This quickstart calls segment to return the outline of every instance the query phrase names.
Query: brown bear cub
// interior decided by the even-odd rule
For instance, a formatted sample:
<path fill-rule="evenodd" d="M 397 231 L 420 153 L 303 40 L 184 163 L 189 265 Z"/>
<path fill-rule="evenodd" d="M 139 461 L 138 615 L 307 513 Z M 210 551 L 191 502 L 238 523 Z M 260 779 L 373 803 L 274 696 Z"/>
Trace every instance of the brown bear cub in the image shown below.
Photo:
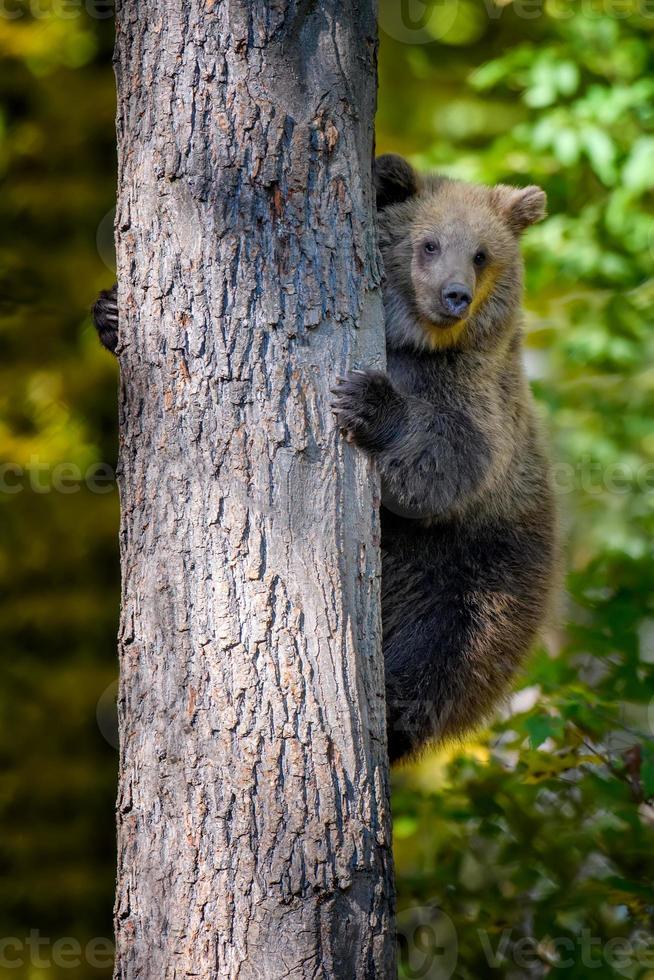
<path fill-rule="evenodd" d="M 546 194 L 539 188 L 483 187 L 437 177 L 421 177 L 399 156 L 383 156 L 375 163 L 380 242 L 386 273 L 385 290 L 387 373 L 355 370 L 337 382 L 333 408 L 343 433 L 374 460 L 382 480 L 382 602 L 389 752 L 392 761 L 412 754 L 427 742 L 458 737 L 481 723 L 508 688 L 545 619 L 556 579 L 556 519 L 547 461 L 522 361 L 521 309 L 523 276 L 519 240 L 522 230 L 545 216 Z"/>
<path fill-rule="evenodd" d="M 420 177 L 401 157 L 383 156 L 375 164 L 380 243 L 386 271 L 385 289 L 387 372 L 355 371 L 336 381 L 333 408 L 344 434 L 374 460 L 382 479 L 382 601 L 389 754 L 392 761 L 412 755 L 427 743 L 460 736 L 484 721 L 509 686 L 544 621 L 554 587 L 556 556 L 555 510 L 542 443 L 521 358 L 522 264 L 518 237 L 525 228 L 545 215 L 545 195 L 539 188 L 481 187 L 437 177 Z M 119 338 L 115 288 L 100 295 L 93 312 L 102 344 L 114 352 Z"/>

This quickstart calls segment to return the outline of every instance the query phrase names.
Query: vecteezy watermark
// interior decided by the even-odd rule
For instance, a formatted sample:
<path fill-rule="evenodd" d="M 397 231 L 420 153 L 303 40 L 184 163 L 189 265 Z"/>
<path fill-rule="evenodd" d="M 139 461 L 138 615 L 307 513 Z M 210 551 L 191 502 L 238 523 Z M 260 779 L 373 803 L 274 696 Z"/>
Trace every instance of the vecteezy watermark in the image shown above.
<path fill-rule="evenodd" d="M 556 491 L 561 494 L 566 494 L 578 492 L 596 496 L 605 494 L 626 495 L 634 489 L 644 494 L 654 493 L 654 463 L 643 463 L 636 466 L 624 461 L 620 461 L 604 464 L 594 459 L 589 455 L 583 455 L 573 463 L 560 461 L 551 464 L 550 473 Z"/>
<path fill-rule="evenodd" d="M 619 20 L 625 20 L 636 17 L 641 18 L 654 16 L 654 0 L 593 0 L 513 0 L 511 7 L 516 16 L 522 19 L 532 19 L 546 14 L 548 18 L 555 20 L 567 20 L 580 15 L 588 19 L 608 17 Z M 510 5 L 506 2 L 497 4 L 491 0 L 484 0 L 489 17 L 494 15 L 490 11 L 494 8 L 497 12 L 495 16 L 499 16 L 502 9 Z"/>
<path fill-rule="evenodd" d="M 27 17 L 33 20 L 44 20 L 49 19 L 72 20 L 84 15 L 96 20 L 105 20 L 113 17 L 115 12 L 113 0 L 0 0 L 0 19 L 15 20 Z"/>
<path fill-rule="evenodd" d="M 0 495 L 16 495 L 27 489 L 36 494 L 60 493 L 69 495 L 79 492 L 83 487 L 94 494 L 106 494 L 113 491 L 116 481 L 116 476 L 112 467 L 106 463 L 93 463 L 84 470 L 77 464 L 70 462 L 61 462 L 53 464 L 42 462 L 38 456 L 32 456 L 26 466 L 13 462 L 0 462 Z"/>
<path fill-rule="evenodd" d="M 532 936 L 516 935 L 509 929 L 504 930 L 499 938 L 492 941 L 486 930 L 477 930 L 478 939 L 490 970 L 496 970 L 507 964 L 513 964 L 521 970 L 528 971 L 545 964 L 552 970 L 566 970 L 581 966 L 590 971 L 608 967 L 620 976 L 631 977 L 635 968 L 640 970 L 654 967 L 654 951 L 652 936 L 643 930 L 634 932 L 628 937 L 614 937 L 607 940 L 593 935 L 590 929 L 583 928 L 574 937 L 570 935 L 538 939 Z"/>
<path fill-rule="evenodd" d="M 460 16 L 470 17 L 471 8 L 470 0 L 388 0 L 380 6 L 379 19 L 380 29 L 388 36 L 399 42 L 414 45 L 422 45 L 445 40 Z M 603 18 L 622 20 L 633 18 L 645 19 L 654 17 L 654 0 L 549 0 L 483 0 L 483 7 L 489 21 L 497 21 L 510 9 L 511 16 L 529 22 L 545 16 L 550 20 L 563 21 L 576 17 L 582 17 L 588 20 Z"/>
<path fill-rule="evenodd" d="M 632 930 L 628 935 L 609 938 L 596 936 L 587 928 L 581 928 L 576 934 L 536 937 L 507 928 L 498 935 L 483 929 L 466 930 L 466 946 L 478 945 L 478 952 L 486 962 L 489 974 L 507 967 L 517 969 L 520 975 L 531 976 L 533 970 L 546 965 L 548 973 L 582 967 L 591 973 L 608 967 L 615 974 L 628 978 L 654 967 L 654 937 L 646 930 Z M 435 903 L 402 910 L 397 917 L 397 949 L 401 975 L 412 980 L 450 980 L 457 968 L 459 957 L 459 945 L 457 931 L 452 919 Z"/>
<path fill-rule="evenodd" d="M 8 971 L 29 968 L 34 970 L 67 969 L 75 969 L 85 965 L 92 969 L 105 970 L 111 967 L 115 953 L 114 942 L 104 937 L 96 937 L 83 944 L 74 937 L 63 937 L 55 940 L 42 936 L 39 930 L 31 930 L 28 936 L 22 938 L 14 936 L 0 937 L 0 969 Z"/>
<path fill-rule="evenodd" d="M 643 463 L 636 465 L 626 461 L 603 463 L 594 459 L 589 455 L 583 455 L 574 462 L 559 461 L 551 463 L 549 474 L 555 491 L 562 496 L 575 493 L 590 496 L 616 495 L 623 496 L 635 492 L 645 495 L 654 494 L 654 463 Z M 390 486 L 382 485 L 382 501 L 386 510 L 404 518 L 422 519 L 436 512 L 441 513 L 459 497 L 461 487 L 465 485 L 464 480 L 459 477 L 456 452 L 443 440 L 435 439 L 433 449 L 433 472 L 429 488 L 430 500 L 424 510 L 412 509 L 410 497 L 404 500 L 401 491 L 394 492 Z"/>
<path fill-rule="evenodd" d="M 116 472 L 109 463 L 96 462 L 84 468 L 73 462 L 62 461 L 55 463 L 43 461 L 38 455 L 32 455 L 25 464 L 9 461 L 0 462 L 0 495 L 15 495 L 27 490 L 39 494 L 57 493 L 74 494 L 83 488 L 95 494 L 106 494 L 112 491 L 116 482 Z M 585 454 L 573 462 L 558 461 L 550 465 L 550 477 L 557 493 L 563 495 L 578 493 L 591 496 L 612 495 L 626 495 L 634 491 L 645 495 L 654 494 L 654 463 L 635 464 L 625 461 L 602 463 Z M 445 453 L 449 446 L 436 440 L 434 454 L 435 464 L 431 490 L 433 499 L 438 501 L 439 511 L 457 498 L 460 484 L 456 463 L 456 454 L 452 451 Z M 419 519 L 429 515 L 411 508 L 411 500 L 405 501 L 398 495 L 393 496 L 392 488 L 386 488 L 382 497 L 385 508 L 402 517 Z M 265 511 L 270 508 L 243 494 L 239 496 L 231 487 L 229 496 L 241 499 L 243 504 L 255 511 Z M 207 480 L 213 479 L 213 473 L 207 473 Z"/>
<path fill-rule="evenodd" d="M 425 44 L 443 39 L 454 25 L 461 11 L 470 5 L 459 0 L 389 0 L 381 5 L 379 16 L 380 27 L 388 36 L 403 43 Z M 553 20 L 566 20 L 580 15 L 588 19 L 606 17 L 622 20 L 637 17 L 641 19 L 654 16 L 654 0 L 570 0 L 482 0 L 488 20 L 499 20 L 509 7 L 513 16 L 523 20 L 534 20 L 544 15 Z M 111 19 L 115 14 L 114 0 L 0 0 L 0 19 L 13 20 L 28 17 L 33 20 L 57 19 L 70 21 L 82 15 L 97 20 Z"/>

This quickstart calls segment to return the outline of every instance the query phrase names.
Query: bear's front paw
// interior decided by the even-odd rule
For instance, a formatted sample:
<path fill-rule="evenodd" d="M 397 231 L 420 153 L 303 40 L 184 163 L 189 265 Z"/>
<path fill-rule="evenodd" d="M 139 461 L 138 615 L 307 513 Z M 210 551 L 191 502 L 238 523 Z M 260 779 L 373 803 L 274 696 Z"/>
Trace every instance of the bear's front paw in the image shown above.
<path fill-rule="evenodd" d="M 115 353 L 118 343 L 118 331 L 119 319 L 117 297 L 117 283 L 111 289 L 101 292 L 92 310 L 93 319 L 101 342 L 105 348 Z"/>
<path fill-rule="evenodd" d="M 346 439 L 369 451 L 379 451 L 392 439 L 398 396 L 386 374 L 375 371 L 354 370 L 342 377 L 338 377 L 332 391 L 332 410 Z"/>

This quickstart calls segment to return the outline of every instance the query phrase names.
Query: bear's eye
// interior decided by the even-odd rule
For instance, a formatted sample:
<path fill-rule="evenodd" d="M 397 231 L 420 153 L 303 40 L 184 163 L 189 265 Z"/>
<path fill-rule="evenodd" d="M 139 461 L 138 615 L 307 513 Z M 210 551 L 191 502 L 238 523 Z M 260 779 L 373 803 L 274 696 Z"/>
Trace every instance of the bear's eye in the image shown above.
<path fill-rule="evenodd" d="M 423 248 L 426 253 L 431 255 L 436 254 L 439 250 L 439 246 L 437 241 L 431 239 L 424 241 Z"/>
<path fill-rule="evenodd" d="M 483 267 L 487 262 L 487 255 L 485 251 L 479 250 L 474 256 L 473 261 L 475 266 L 479 268 Z"/>

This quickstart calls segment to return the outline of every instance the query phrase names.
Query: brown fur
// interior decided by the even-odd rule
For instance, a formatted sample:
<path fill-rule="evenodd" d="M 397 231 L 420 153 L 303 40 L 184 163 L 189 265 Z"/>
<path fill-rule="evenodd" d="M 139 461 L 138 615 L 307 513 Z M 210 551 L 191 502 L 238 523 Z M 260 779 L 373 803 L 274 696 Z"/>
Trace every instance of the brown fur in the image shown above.
<path fill-rule="evenodd" d="M 427 742 L 460 736 L 484 720 L 510 684 L 543 623 L 556 582 L 556 521 L 546 454 L 522 362 L 521 336 L 522 264 L 518 234 L 545 213 L 545 196 L 539 188 L 486 187 L 417 175 L 402 158 L 386 157 L 377 162 L 380 243 L 386 270 L 385 294 L 388 372 L 357 371 L 338 381 L 333 409 L 344 432 L 375 460 L 382 477 L 382 609 L 387 687 L 389 750 L 392 760 L 412 754 Z M 453 282 L 470 302 L 460 317 L 447 310 L 446 295 Z"/>

